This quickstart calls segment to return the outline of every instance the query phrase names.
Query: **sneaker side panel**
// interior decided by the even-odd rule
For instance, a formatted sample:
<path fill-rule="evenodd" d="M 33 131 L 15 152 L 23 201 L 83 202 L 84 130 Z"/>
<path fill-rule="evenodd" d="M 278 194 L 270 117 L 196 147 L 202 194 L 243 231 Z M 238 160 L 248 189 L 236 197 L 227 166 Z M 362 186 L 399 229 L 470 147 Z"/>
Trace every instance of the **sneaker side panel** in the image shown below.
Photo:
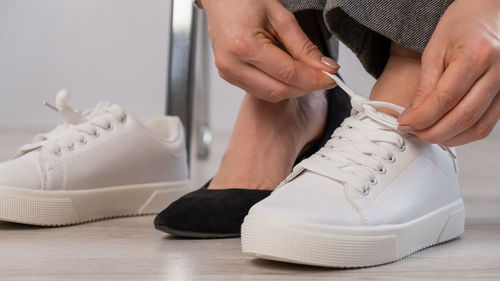
<path fill-rule="evenodd" d="M 58 159 L 55 155 L 45 152 L 45 162 L 47 166 L 42 168 L 46 174 L 48 190 L 74 190 L 146 183 L 165 182 L 187 180 L 188 174 L 185 147 L 182 137 L 171 143 L 166 143 L 162 141 L 133 117 L 129 116 L 126 123 L 119 127 L 117 123 L 114 130 L 122 130 L 118 132 L 101 132 L 100 138 L 89 139 L 88 143 L 79 147 L 73 151 L 64 151 L 63 156 Z"/>
<path fill-rule="evenodd" d="M 387 224 L 401 224 L 415 219 L 454 202 L 461 199 L 457 174 L 453 161 L 449 155 L 438 147 L 434 145 L 432 146 L 426 146 L 422 149 L 417 157 L 383 190 L 363 212 L 366 218 L 366 225 Z"/>

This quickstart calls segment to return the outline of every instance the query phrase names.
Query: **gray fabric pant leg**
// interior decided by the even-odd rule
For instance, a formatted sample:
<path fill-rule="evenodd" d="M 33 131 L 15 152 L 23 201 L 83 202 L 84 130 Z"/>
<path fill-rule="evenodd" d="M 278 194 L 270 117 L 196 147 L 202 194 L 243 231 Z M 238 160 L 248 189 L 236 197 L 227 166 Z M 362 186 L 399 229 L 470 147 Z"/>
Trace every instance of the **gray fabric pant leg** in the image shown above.
<path fill-rule="evenodd" d="M 297 20 L 302 29 L 307 35 L 312 42 L 317 46 L 324 55 L 329 56 L 337 60 L 338 58 L 338 40 L 332 36 L 331 32 L 327 28 L 325 22 L 323 18 L 323 12 L 318 10 L 301 10 L 294 13 Z"/>
<path fill-rule="evenodd" d="M 316 10 L 301 10 L 303 11 L 296 12 L 295 15 L 301 27 L 311 40 L 320 50 L 324 55 L 329 56 L 337 60 L 338 56 L 338 40 L 334 37 L 331 34 L 326 27 L 323 17 L 322 11 Z M 325 125 L 324 131 L 320 139 L 311 146 L 302 156 L 298 158 L 296 163 L 300 162 L 305 157 L 310 155 L 318 150 L 325 145 L 336 128 L 339 127 L 343 120 L 349 116 L 351 111 L 350 98 L 343 90 L 338 87 L 332 88 L 334 89 L 329 90 L 327 95 L 328 103 L 327 121 Z"/>
<path fill-rule="evenodd" d="M 329 0 L 281 0 L 285 7 L 294 12 L 305 9 L 315 9 L 323 11 L 323 17 L 329 30 L 340 40 L 355 53 L 367 71 L 376 78 L 382 73 L 389 56 L 390 48 L 390 42 L 392 41 L 419 52 L 423 52 L 440 18 L 453 0 Z"/>

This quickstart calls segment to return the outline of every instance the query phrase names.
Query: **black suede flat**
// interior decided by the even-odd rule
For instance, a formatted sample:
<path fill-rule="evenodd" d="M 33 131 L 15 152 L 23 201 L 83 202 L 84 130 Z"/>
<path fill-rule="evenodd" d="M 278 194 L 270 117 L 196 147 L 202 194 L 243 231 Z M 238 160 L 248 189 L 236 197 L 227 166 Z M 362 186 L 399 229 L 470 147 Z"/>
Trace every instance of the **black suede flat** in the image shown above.
<path fill-rule="evenodd" d="M 240 228 L 245 216 L 253 205 L 270 195 L 272 191 L 247 189 L 207 189 L 210 181 L 201 188 L 185 195 L 173 202 L 164 210 L 155 217 L 154 224 L 156 229 L 180 237 L 203 238 L 227 238 L 240 236 Z M 314 143 L 300 156 L 296 159 L 297 163 L 313 154 L 329 140 L 332 133 L 349 114 L 351 109 L 349 96 L 338 87 L 329 91 L 327 120 L 324 132 L 320 139 Z"/>
<path fill-rule="evenodd" d="M 238 237 L 240 234 L 240 227 L 244 218 L 252 206 L 269 195 L 273 191 L 265 190 L 237 189 L 207 189 L 210 181 L 201 188 L 185 195 L 172 203 L 154 219 L 155 228 L 161 231 L 177 236 L 199 238 L 219 238 Z"/>

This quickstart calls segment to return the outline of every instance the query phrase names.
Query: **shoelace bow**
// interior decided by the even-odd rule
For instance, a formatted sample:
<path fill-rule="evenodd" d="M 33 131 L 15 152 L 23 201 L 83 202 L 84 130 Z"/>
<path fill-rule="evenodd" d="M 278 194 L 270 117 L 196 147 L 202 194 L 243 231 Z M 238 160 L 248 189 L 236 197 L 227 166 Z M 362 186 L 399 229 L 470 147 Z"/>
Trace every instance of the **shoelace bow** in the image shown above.
<path fill-rule="evenodd" d="M 76 141 L 81 144 L 87 144 L 87 136 L 99 137 L 100 134 L 98 128 L 105 130 L 112 130 L 113 128 L 111 121 L 108 114 L 103 114 L 103 115 L 95 117 L 85 122 L 75 125 L 67 127 L 63 133 L 55 138 L 47 140 L 42 146 L 47 148 L 51 152 L 59 156 L 62 152 L 62 147 L 69 151 L 74 150 Z M 112 105 L 102 110 L 106 113 L 108 113 L 121 123 L 125 122 L 127 117 L 126 113 L 119 105 Z"/>
<path fill-rule="evenodd" d="M 406 149 L 404 139 L 398 131 L 398 121 L 393 116 L 379 112 L 377 108 L 387 108 L 399 113 L 403 112 L 404 108 L 390 103 L 378 101 L 372 101 L 355 93 L 340 80 L 337 76 L 327 73 L 350 97 L 353 110 L 353 115 L 345 120 L 340 127 L 336 129 L 331 138 L 317 153 L 302 162 L 298 166 L 327 177 L 354 188 L 361 193 L 366 195 L 369 190 L 370 186 L 377 183 L 376 173 L 381 174 L 386 172 L 385 164 L 396 161 L 393 150 L 403 151 Z M 448 152 L 451 158 L 455 159 L 453 152 L 445 146 L 440 147 Z"/>
<path fill-rule="evenodd" d="M 97 113 L 102 113 L 111 104 L 107 103 L 100 103 L 93 109 L 88 109 L 83 111 L 79 110 L 74 110 L 69 104 L 69 91 L 64 89 L 57 92 L 55 106 L 45 102 L 43 104 L 57 112 L 63 121 L 63 124 L 61 124 L 49 132 L 35 136 L 32 142 L 24 145 L 14 154 L 12 158 L 16 158 L 31 151 L 36 150 L 45 145 L 50 145 L 49 142 L 61 137 L 74 127 L 89 121 Z M 64 143 L 70 144 L 68 141 Z"/>

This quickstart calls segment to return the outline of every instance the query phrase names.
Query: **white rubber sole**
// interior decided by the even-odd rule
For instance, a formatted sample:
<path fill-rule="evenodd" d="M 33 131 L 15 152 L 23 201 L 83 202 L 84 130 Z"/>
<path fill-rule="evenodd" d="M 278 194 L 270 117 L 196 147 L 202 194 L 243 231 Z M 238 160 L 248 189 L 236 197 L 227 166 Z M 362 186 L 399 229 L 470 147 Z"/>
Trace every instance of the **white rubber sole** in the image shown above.
<path fill-rule="evenodd" d="M 245 219 L 242 226 L 241 237 L 243 253 L 265 259 L 317 266 L 332 267 L 362 267 L 378 265 L 395 261 L 428 247 L 456 238 L 464 232 L 464 223 L 465 211 L 462 199 L 457 201 L 414 220 L 403 224 L 363 227 L 339 227 L 273 219 L 248 215 Z"/>
<path fill-rule="evenodd" d="M 170 203 L 189 191 L 189 181 L 155 183 L 110 187 L 84 190 L 68 191 L 46 191 L 28 190 L 14 187 L 0 186 L 0 221 L 6 221 L 25 224 L 45 226 L 60 226 L 84 223 L 104 219 L 118 217 L 155 214 L 167 207 Z"/>

